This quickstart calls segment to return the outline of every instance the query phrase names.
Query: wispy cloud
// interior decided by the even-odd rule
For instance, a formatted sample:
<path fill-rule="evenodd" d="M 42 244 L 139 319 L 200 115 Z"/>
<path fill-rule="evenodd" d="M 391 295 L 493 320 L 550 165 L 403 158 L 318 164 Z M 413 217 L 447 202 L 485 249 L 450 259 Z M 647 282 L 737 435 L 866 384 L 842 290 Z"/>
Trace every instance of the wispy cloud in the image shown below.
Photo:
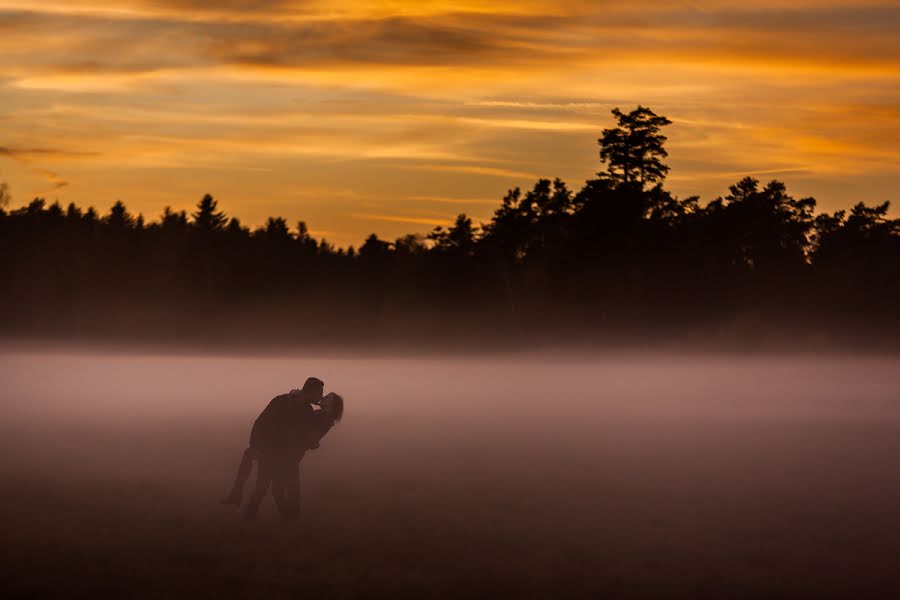
<path fill-rule="evenodd" d="M 69 185 L 69 183 L 56 172 L 45 169 L 35 169 L 36 172 L 46 177 L 51 186 L 50 190 L 58 190 Z"/>
<path fill-rule="evenodd" d="M 470 206 L 474 205 L 491 206 L 496 206 L 498 202 L 497 198 L 479 198 L 457 197 L 449 197 L 426 195 L 413 195 L 408 198 L 412 200 L 433 203 L 446 204 L 465 205 Z"/>
<path fill-rule="evenodd" d="M 400 215 L 365 213 L 349 213 L 347 216 L 354 219 L 369 221 L 383 221 L 396 223 L 400 223 L 435 226 L 445 225 L 452 220 L 452 216 L 445 219 L 430 217 L 423 217 Z"/>
<path fill-rule="evenodd" d="M 398 165 L 398 168 L 437 171 L 442 171 L 477 175 L 510 179 L 520 179 L 518 178 L 533 179 L 539 176 L 535 173 L 503 168 L 488 167 L 476 165 L 456 164 L 435 164 L 410 164 Z"/>
<path fill-rule="evenodd" d="M 229 65 L 237 68 L 295 70 L 398 66 L 466 66 L 477 70 L 554 69 L 561 65 L 633 62 L 659 57 L 700 63 L 763 60 L 768 63 L 895 66 L 900 55 L 895 38 L 900 22 L 900 8 L 888 5 L 861 7 L 830 6 L 791 8 L 786 4 L 737 9 L 719 5 L 703 10 L 663 3 L 631 10 L 603 3 L 598 8 L 587 3 L 547 4 L 542 12 L 523 13 L 496 8 L 495 12 L 458 12 L 448 4 L 431 11 L 389 14 L 320 11 L 302 4 L 282 2 L 233 2 L 209 11 L 207 3 L 166 2 L 134 7 L 113 17 L 106 13 L 88 14 L 74 10 L 41 10 L 41 4 L 24 11 L 20 3 L 5 4 L 19 9 L 2 11 L 4 38 L 0 45 L 15 62 L 5 67 L 25 67 L 58 75 L 117 75 Z M 285 12 L 305 18 L 284 19 Z M 238 12 L 240 21 L 225 17 Z M 32 44 L 41 39 L 40 52 Z"/>
<path fill-rule="evenodd" d="M 65 150 L 52 148 L 30 147 L 16 147 L 0 146 L 0 157 L 7 157 L 26 162 L 40 158 L 82 158 L 96 156 L 95 152 Z"/>

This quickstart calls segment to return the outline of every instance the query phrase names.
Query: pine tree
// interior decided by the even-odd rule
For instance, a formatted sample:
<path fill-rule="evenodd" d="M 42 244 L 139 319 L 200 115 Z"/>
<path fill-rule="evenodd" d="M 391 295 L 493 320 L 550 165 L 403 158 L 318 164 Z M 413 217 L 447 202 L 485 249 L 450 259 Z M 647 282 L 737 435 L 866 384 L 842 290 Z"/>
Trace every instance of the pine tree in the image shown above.
<path fill-rule="evenodd" d="M 111 207 L 110 212 L 104 219 L 105 223 L 116 229 L 125 229 L 132 228 L 134 224 L 134 218 L 128 211 L 122 200 L 117 200 L 115 204 Z"/>
<path fill-rule="evenodd" d="M 225 227 L 228 219 L 223 212 L 217 211 L 218 203 L 210 194 L 206 194 L 197 205 L 197 212 L 192 214 L 193 224 L 195 228 L 201 231 L 212 232 L 222 231 Z"/>
<path fill-rule="evenodd" d="M 640 106 L 626 115 L 617 107 L 611 112 L 617 119 L 619 126 L 604 130 L 602 137 L 598 139 L 601 160 L 607 164 L 606 176 L 618 184 L 639 184 L 642 190 L 649 184 L 661 183 L 669 169 L 661 160 L 669 155 L 663 146 L 667 138 L 659 132 L 661 128 L 672 122 L 665 117 L 657 115 L 648 108 Z"/>

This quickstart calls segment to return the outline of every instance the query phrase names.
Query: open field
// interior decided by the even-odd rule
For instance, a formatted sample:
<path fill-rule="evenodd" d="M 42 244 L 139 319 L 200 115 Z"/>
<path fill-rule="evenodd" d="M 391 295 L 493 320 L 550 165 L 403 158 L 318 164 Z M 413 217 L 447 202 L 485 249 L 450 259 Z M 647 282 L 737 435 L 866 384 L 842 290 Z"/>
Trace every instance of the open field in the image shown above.
<path fill-rule="evenodd" d="M 226 598 L 484 597 L 627 598 L 869 598 L 900 594 L 900 362 L 897 358 L 652 356 L 511 356 L 438 359 L 259 357 L 251 358 L 136 354 L 10 353 L 0 354 L 0 514 L 3 597 Z M 303 463 L 303 524 L 295 529 L 280 526 L 270 499 L 256 523 L 245 524 L 218 500 L 227 490 L 254 418 L 272 396 L 298 386 L 311 374 L 347 397 L 347 417 Z"/>

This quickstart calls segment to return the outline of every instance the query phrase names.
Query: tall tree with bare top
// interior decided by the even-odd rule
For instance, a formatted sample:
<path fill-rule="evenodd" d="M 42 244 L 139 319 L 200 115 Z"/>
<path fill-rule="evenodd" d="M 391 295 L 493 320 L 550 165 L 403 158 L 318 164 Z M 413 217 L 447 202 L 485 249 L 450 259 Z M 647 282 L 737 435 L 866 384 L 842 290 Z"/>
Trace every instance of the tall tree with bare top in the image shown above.
<path fill-rule="evenodd" d="M 601 161 L 607 164 L 607 173 L 600 175 L 608 178 L 617 184 L 638 184 L 641 189 L 661 183 L 670 169 L 661 161 L 669 155 L 663 146 L 667 139 L 661 132 L 661 128 L 672 123 L 668 118 L 656 114 L 650 109 L 639 105 L 636 109 L 626 114 L 617 107 L 612 112 L 618 122 L 616 127 L 604 130 L 599 140 Z"/>

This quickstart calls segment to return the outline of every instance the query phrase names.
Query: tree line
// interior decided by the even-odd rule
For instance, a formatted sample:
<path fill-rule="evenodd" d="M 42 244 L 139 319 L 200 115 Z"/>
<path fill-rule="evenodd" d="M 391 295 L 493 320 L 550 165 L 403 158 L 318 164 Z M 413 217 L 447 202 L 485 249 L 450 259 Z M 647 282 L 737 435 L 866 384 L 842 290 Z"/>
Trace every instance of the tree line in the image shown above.
<path fill-rule="evenodd" d="M 300 345 L 333 342 L 409 341 L 419 343 L 546 344 L 684 341 L 760 344 L 798 341 L 805 344 L 895 344 L 900 338 L 900 219 L 890 219 L 888 202 L 829 213 L 817 212 L 815 198 L 794 198 L 780 180 L 764 184 L 748 176 L 730 187 L 727 195 L 703 204 L 697 197 L 678 198 L 666 189 L 665 118 L 640 105 L 629 113 L 614 109 L 615 126 L 604 130 L 598 141 L 604 170 L 576 191 L 560 180 L 538 180 L 530 190 L 510 189 L 488 222 L 478 225 L 462 213 L 451 226 L 390 241 L 371 235 L 357 248 L 339 248 L 311 236 L 304 221 L 292 228 L 284 218 L 273 217 L 254 230 L 222 212 L 213 196 L 205 195 L 192 212 L 167 209 L 157 221 L 147 222 L 119 200 L 105 213 L 36 198 L 24 207 L 8 210 L 9 189 L 0 185 L 0 310 L 0 335 L 11 337 L 81 338 L 224 343 L 273 342 Z"/>

